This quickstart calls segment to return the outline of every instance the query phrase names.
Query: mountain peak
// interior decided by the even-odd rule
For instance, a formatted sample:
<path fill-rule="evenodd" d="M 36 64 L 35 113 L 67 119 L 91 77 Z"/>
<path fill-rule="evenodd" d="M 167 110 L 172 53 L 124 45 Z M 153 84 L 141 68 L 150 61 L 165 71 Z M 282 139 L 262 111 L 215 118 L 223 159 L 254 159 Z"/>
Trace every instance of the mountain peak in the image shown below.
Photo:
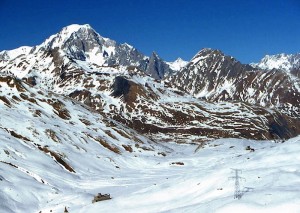
<path fill-rule="evenodd" d="M 290 71 L 295 68 L 298 68 L 300 65 L 300 54 L 290 54 L 280 53 L 282 54 L 271 55 L 267 55 L 263 58 L 261 60 L 259 63 L 252 63 L 252 66 L 267 70 L 278 69 L 289 72 Z"/>
<path fill-rule="evenodd" d="M 154 51 L 153 50 L 151 57 L 153 57 L 159 59 L 160 59 L 159 55 Z"/>
<path fill-rule="evenodd" d="M 87 28 L 92 29 L 92 27 L 88 24 L 81 24 L 83 25 L 77 24 L 73 24 L 63 27 L 63 31 L 65 28 L 65 30 L 72 31 L 77 31 L 81 28 Z"/>
<path fill-rule="evenodd" d="M 212 55 L 213 54 L 219 55 L 221 56 L 225 56 L 224 53 L 219 50 L 215 49 L 208 48 L 204 48 L 200 50 L 191 60 L 192 63 L 196 63 L 200 60 L 208 57 Z"/>
<path fill-rule="evenodd" d="M 42 46 L 49 48 L 62 47 L 67 40 L 75 33 L 77 34 L 88 35 L 92 32 L 92 33 L 96 33 L 94 29 L 88 24 L 81 25 L 77 24 L 71 24 L 71 25 L 64 27 L 63 27 L 61 31 L 51 36 L 43 42 Z"/>
<path fill-rule="evenodd" d="M 167 62 L 167 63 L 172 70 L 177 71 L 178 71 L 182 68 L 187 65 L 188 62 L 179 57 L 174 61 L 172 62 Z"/>
<path fill-rule="evenodd" d="M 184 61 L 181 57 L 179 57 L 173 62 L 177 62 Z"/>
<path fill-rule="evenodd" d="M 65 35 L 66 37 L 70 37 L 72 33 L 77 32 L 80 30 L 84 29 L 85 30 L 93 30 L 93 28 L 88 24 L 81 25 L 77 24 L 72 24 L 63 28 L 62 29 L 59 34 Z"/>
<path fill-rule="evenodd" d="M 154 78 L 160 80 L 158 79 L 162 79 L 167 75 L 173 72 L 170 68 L 169 64 L 167 63 L 161 58 L 158 55 L 155 51 L 153 51 L 151 57 L 150 56 L 149 61 L 146 71 L 147 75 L 148 74 Z"/>

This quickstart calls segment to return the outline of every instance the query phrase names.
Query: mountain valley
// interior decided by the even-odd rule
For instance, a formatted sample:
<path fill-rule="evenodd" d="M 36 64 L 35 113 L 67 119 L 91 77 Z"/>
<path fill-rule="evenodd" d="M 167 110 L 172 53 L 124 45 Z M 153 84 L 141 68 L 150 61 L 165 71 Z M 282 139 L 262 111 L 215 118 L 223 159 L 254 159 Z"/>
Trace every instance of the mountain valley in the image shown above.
<path fill-rule="evenodd" d="M 266 56 L 260 63 L 244 64 L 218 50 L 203 48 L 188 63 L 180 58 L 173 62 L 166 62 L 154 51 L 149 58 L 128 43 L 120 44 L 99 34 L 89 25 L 73 25 L 66 27 L 39 45 L 0 52 L 0 138 L 0 190 L 0 210 L 7 212 L 51 212 L 62 212 L 66 206 L 70 212 L 108 212 L 115 208 L 119 212 L 194 212 L 195 208 L 207 212 L 213 204 L 214 211 L 227 212 L 240 205 L 256 211 L 279 210 L 289 207 L 296 212 L 300 209 L 299 202 L 299 167 L 294 159 L 298 159 L 300 127 L 300 101 L 299 54 L 289 55 Z M 257 201 L 251 190 L 243 194 L 245 201 L 238 205 L 232 197 L 234 187 L 228 187 L 227 180 L 233 167 L 247 170 L 251 186 L 262 201 Z M 93 195 L 100 193 L 111 193 L 112 200 L 92 204 Z M 285 189 L 286 199 L 282 199 L 278 192 Z M 277 154 L 288 162 L 276 160 Z M 166 195 L 165 206 L 159 198 Z M 216 180 L 221 173 L 226 180 Z M 184 191 L 191 183 L 195 188 Z M 274 167 L 265 167 L 269 163 L 274 163 Z M 285 184 L 285 179 L 291 179 L 290 184 Z M 273 196 L 274 200 L 269 200 L 266 196 Z"/>

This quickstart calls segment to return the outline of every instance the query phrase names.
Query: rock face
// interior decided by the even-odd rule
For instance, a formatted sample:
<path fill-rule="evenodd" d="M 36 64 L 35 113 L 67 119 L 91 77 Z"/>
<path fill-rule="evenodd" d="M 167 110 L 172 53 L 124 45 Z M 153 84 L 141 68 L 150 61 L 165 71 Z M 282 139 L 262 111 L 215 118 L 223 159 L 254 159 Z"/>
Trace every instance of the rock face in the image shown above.
<path fill-rule="evenodd" d="M 166 76 L 172 74 L 173 71 L 170 68 L 168 64 L 164 61 L 154 52 L 153 52 L 149 60 L 148 67 L 147 65 L 146 73 L 150 75 L 153 78 L 158 80 L 162 79 Z"/>
<path fill-rule="evenodd" d="M 0 52 L 0 72 L 5 76 L 2 80 L 9 85 L 13 82 L 21 82 L 36 90 L 44 91 L 55 96 L 62 96 L 74 100 L 74 105 L 81 103 L 105 118 L 122 124 L 137 131 L 152 140 L 164 142 L 169 141 L 181 143 L 200 143 L 217 138 L 232 137 L 237 138 L 268 139 L 283 140 L 300 134 L 299 107 L 299 80 L 288 72 L 273 69 L 268 71 L 255 68 L 249 65 L 243 65 L 232 57 L 224 55 L 220 50 L 203 49 L 189 62 L 175 72 L 154 52 L 150 58 L 140 53 L 134 48 L 127 44 L 120 44 L 110 39 L 102 37 L 88 25 L 70 25 L 57 34 L 52 36 L 40 45 L 17 50 Z M 54 100 L 55 112 L 64 119 L 70 119 L 72 113 L 67 113 L 66 107 Z M 5 106 L 13 106 L 13 99 L 1 94 L 1 100 Z M 13 86 L 21 90 L 22 87 Z M 29 99 L 34 101 L 34 96 Z"/>
<path fill-rule="evenodd" d="M 130 86 L 130 84 L 128 80 L 123 77 L 119 76 L 118 75 L 115 79 L 115 80 L 112 86 L 113 91 L 111 95 L 114 97 L 127 96 L 129 92 Z"/>
<path fill-rule="evenodd" d="M 112 88 L 112 91 L 111 96 L 115 97 L 116 98 L 122 98 L 123 101 L 127 104 L 133 103 L 136 99 L 137 95 L 137 91 L 136 91 L 140 86 L 137 84 L 129 80 L 124 76 L 117 76 L 115 78 L 111 88 Z"/>

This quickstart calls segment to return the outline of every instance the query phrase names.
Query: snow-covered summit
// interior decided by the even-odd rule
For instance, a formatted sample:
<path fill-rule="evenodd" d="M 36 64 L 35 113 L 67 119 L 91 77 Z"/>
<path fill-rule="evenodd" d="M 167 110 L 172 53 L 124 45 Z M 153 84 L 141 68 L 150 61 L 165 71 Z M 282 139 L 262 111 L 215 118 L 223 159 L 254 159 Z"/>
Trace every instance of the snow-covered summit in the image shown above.
<path fill-rule="evenodd" d="M 4 59 L 0 63 L 3 69 L 8 69 L 16 71 L 19 70 L 24 70 L 23 67 L 28 71 L 33 68 L 43 70 L 47 69 L 51 65 L 50 61 L 55 61 L 56 65 L 58 64 L 62 65 L 70 62 L 77 66 L 81 67 L 83 61 L 86 67 L 93 66 L 99 67 L 100 66 L 137 66 L 143 70 L 147 69 L 148 57 L 141 53 L 135 48 L 127 43 L 121 44 L 109 38 L 103 37 L 98 33 L 88 24 L 81 25 L 73 24 L 63 28 L 57 33 L 49 37 L 41 44 L 34 47 L 19 48 L 15 50 L 0 52 L 0 59 Z M 24 55 L 20 60 L 8 62 L 8 60 L 12 60 L 20 55 Z M 39 62 L 41 58 L 50 63 Z"/>
<path fill-rule="evenodd" d="M 292 69 L 299 68 L 300 66 L 300 53 L 294 54 L 290 54 L 280 53 L 282 54 L 271 55 L 267 55 L 263 58 L 261 60 L 259 63 L 252 63 L 251 65 L 258 68 L 269 70 L 275 69 L 279 69 L 285 71 L 291 71 Z"/>
<path fill-rule="evenodd" d="M 79 32 L 77 31 L 81 30 L 85 31 L 92 30 L 94 29 L 88 24 L 81 25 L 77 24 L 73 24 L 68 26 L 67 26 L 63 28 L 62 29 L 59 34 L 63 35 L 67 38 L 70 37 L 71 34 L 75 32 Z"/>
<path fill-rule="evenodd" d="M 0 60 L 1 69 L 7 69 L 14 70 L 14 72 L 26 69 L 26 73 L 32 68 L 36 69 L 47 70 L 51 64 L 51 60 L 57 64 L 65 66 L 67 63 L 71 63 L 84 69 L 87 67 L 91 67 L 95 69 L 100 66 L 133 66 L 147 73 L 152 73 L 151 69 L 154 67 L 150 64 L 158 65 L 159 69 L 154 71 L 159 73 L 159 79 L 163 78 L 179 69 L 187 63 L 179 59 L 172 63 L 172 67 L 163 60 L 155 53 L 150 57 L 146 56 L 131 45 L 127 43 L 121 44 L 109 38 L 103 37 L 98 33 L 88 24 L 78 25 L 80 24 L 73 24 L 63 28 L 57 33 L 49 37 L 41 44 L 33 47 L 21 48 L 10 51 L 4 51 L 0 52 L 0 59 L 6 60 L 6 62 Z M 7 60 L 12 60 L 23 54 L 23 57 L 16 61 L 12 62 L 8 62 Z M 42 58 L 49 63 L 40 62 L 41 57 Z"/>
<path fill-rule="evenodd" d="M 61 28 L 63 29 L 59 32 L 53 35 L 52 35 L 41 44 L 40 46 L 51 48 L 60 47 L 69 39 L 72 34 L 77 32 L 81 29 L 87 31 L 87 29 L 91 29 L 92 30 L 91 26 L 87 24 L 85 25 L 83 25 L 73 24 L 68 26 Z"/>
<path fill-rule="evenodd" d="M 172 70 L 177 71 L 178 71 L 182 68 L 187 65 L 188 62 L 183 60 L 183 59 L 179 57 L 179 59 L 178 57 L 175 61 L 171 62 L 167 62 L 167 63 L 170 67 Z"/>
<path fill-rule="evenodd" d="M 62 53 L 67 55 L 71 58 L 79 60 L 84 60 L 88 59 L 88 61 L 101 65 L 104 61 L 103 57 L 108 56 L 114 54 L 115 49 L 117 45 L 115 41 L 103 37 L 94 30 L 90 25 L 87 24 L 83 25 L 73 24 L 63 28 L 60 32 L 51 36 L 42 43 L 41 45 L 37 46 L 36 51 L 52 50 L 56 48 L 60 49 Z M 96 57 L 100 58 L 97 60 L 92 60 Z"/>

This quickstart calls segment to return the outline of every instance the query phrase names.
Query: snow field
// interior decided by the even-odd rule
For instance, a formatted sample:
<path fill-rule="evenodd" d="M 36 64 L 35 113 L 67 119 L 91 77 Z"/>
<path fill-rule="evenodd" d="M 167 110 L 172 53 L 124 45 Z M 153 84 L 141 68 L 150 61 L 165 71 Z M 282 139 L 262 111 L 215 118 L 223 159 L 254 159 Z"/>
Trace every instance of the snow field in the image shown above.
<path fill-rule="evenodd" d="M 50 203 L 48 209 L 62 210 L 64 206 L 69 207 L 69 212 L 202 212 L 234 212 L 238 211 L 251 212 L 280 212 L 284 209 L 289 212 L 300 212 L 300 183 L 299 179 L 300 173 L 300 167 L 298 163 L 299 137 L 282 144 L 277 144 L 267 141 L 255 141 L 232 139 L 221 139 L 211 143 L 195 153 L 195 146 L 189 146 L 169 144 L 170 148 L 174 149 L 173 153 L 162 158 L 148 156 L 132 157 L 119 156 L 115 161 L 120 167 L 120 171 L 106 170 L 97 177 L 85 176 L 82 180 L 85 184 L 79 184 L 78 189 L 84 185 L 84 190 L 91 192 L 84 195 L 64 195 Z M 227 179 L 233 175 L 231 168 L 242 169 L 242 175 L 247 181 L 240 181 L 241 189 L 245 191 L 241 199 L 234 199 L 234 180 Z M 99 192 L 112 194 L 111 200 L 91 204 L 92 196 Z M 244 148 L 248 146 L 255 148 L 255 152 L 250 152 Z M 172 162 L 183 162 L 184 165 L 173 165 Z M 66 202 L 61 202 L 66 197 Z"/>

